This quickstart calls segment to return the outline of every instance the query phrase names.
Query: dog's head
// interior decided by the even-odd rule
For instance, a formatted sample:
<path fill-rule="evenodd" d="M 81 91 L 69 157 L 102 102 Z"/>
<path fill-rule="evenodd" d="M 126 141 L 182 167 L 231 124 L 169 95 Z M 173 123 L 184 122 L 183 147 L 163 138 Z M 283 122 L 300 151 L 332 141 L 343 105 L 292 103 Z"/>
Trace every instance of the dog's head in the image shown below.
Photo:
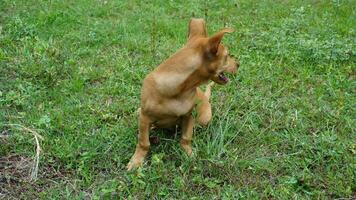
<path fill-rule="evenodd" d="M 227 83 L 229 79 L 225 76 L 225 72 L 230 73 L 235 73 L 240 64 L 236 60 L 229 55 L 227 48 L 220 43 L 225 33 L 232 33 L 234 29 L 226 28 L 219 31 L 209 38 L 206 31 L 204 19 L 192 19 L 189 24 L 188 35 L 188 43 L 191 43 L 193 46 L 197 46 L 202 52 L 202 67 L 206 68 L 207 74 L 210 80 L 222 85 Z"/>

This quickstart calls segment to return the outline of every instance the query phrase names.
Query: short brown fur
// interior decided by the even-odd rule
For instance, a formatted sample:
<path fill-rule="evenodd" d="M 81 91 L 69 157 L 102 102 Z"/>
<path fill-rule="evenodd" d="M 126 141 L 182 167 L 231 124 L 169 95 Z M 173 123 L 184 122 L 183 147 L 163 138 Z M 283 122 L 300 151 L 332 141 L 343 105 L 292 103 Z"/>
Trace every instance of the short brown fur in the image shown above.
<path fill-rule="evenodd" d="M 184 47 L 183 47 L 161 64 L 145 77 L 141 92 L 141 106 L 138 110 L 139 118 L 139 128 L 138 141 L 135 152 L 127 166 L 128 170 L 141 166 L 148 151 L 150 146 L 149 137 L 149 130 L 153 127 L 166 128 L 178 125 L 181 125 L 182 135 L 180 144 L 183 149 L 188 155 L 192 155 L 191 141 L 192 139 L 194 120 L 191 113 L 194 107 L 196 107 L 198 115 L 197 119 L 198 123 L 204 126 L 208 124 L 211 119 L 211 106 L 209 102 L 212 83 L 208 85 L 205 93 L 197 87 L 211 80 L 219 84 L 226 84 L 228 80 L 223 72 L 235 73 L 238 65 L 234 59 L 230 57 L 226 48 L 220 43 L 224 34 L 233 32 L 233 30 L 228 28 L 223 29 L 216 33 L 212 36 L 208 38 L 204 19 L 191 19 L 189 23 L 188 32 L 188 40 Z"/>

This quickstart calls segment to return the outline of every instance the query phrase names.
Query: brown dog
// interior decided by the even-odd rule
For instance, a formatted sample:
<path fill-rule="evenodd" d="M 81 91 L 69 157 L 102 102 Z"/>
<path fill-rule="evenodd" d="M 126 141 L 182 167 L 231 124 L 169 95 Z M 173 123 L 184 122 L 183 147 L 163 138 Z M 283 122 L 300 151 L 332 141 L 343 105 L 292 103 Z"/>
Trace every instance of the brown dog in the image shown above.
<path fill-rule="evenodd" d="M 135 152 L 127 166 L 128 170 L 141 166 L 148 151 L 150 146 L 149 137 L 149 131 L 151 126 L 165 128 L 177 125 L 181 125 L 182 135 L 180 142 L 181 147 L 189 155 L 193 154 L 191 144 L 194 121 L 191 112 L 196 105 L 198 115 L 197 122 L 202 125 L 207 125 L 211 118 L 211 106 L 209 102 L 211 83 L 208 86 L 204 94 L 198 87 L 198 86 L 211 80 L 219 84 L 226 84 L 228 79 L 223 72 L 235 73 L 238 66 L 233 58 L 230 57 L 226 48 L 220 43 L 224 34 L 233 32 L 233 30 L 228 28 L 223 29 L 216 33 L 211 37 L 207 37 L 204 19 L 192 19 L 189 24 L 188 36 L 188 40 L 184 47 L 179 50 L 145 77 L 141 92 L 141 108 L 139 108 L 139 127 L 138 142 Z"/>

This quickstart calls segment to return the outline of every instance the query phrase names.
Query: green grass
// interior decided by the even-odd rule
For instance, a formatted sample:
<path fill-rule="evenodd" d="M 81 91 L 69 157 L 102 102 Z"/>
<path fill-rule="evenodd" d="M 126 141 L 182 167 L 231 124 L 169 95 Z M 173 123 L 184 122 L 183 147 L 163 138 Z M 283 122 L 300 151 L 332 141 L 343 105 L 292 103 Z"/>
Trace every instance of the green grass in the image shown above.
<path fill-rule="evenodd" d="M 17 124 L 37 130 L 43 137 L 38 180 L 30 182 L 14 178 L 16 173 L 0 166 L 0 197 L 71 199 L 97 198 L 102 199 L 130 198 L 140 199 L 157 197 L 167 199 L 292 199 L 314 199 L 355 198 L 356 109 L 356 4 L 354 0 L 313 1 L 252 0 L 226 1 L 156 1 L 152 4 L 139 1 L 32 1 L 20 1 L 0 0 L 0 135 L 0 159 L 15 156 L 32 159 L 35 154 L 33 137 L 10 124 Z M 192 16 L 205 18 L 210 35 L 226 25 L 234 28 L 236 32 L 225 37 L 223 42 L 240 61 L 241 66 L 237 74 L 226 87 L 213 87 L 213 121 L 207 128 L 195 127 L 193 144 L 195 153 L 193 158 L 187 158 L 178 146 L 179 137 L 159 131 L 150 133 L 160 137 L 153 145 L 143 169 L 127 173 L 125 167 L 134 151 L 136 141 L 137 121 L 135 112 L 139 105 L 139 94 L 142 80 L 146 74 L 185 43 L 188 21 Z"/>

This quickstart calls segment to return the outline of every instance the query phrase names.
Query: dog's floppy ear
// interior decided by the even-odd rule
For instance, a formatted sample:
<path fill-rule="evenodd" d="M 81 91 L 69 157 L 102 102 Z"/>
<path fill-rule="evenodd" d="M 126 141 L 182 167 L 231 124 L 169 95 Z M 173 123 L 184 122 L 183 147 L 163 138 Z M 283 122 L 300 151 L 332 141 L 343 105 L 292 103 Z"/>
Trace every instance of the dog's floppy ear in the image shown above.
<path fill-rule="evenodd" d="M 196 36 L 206 37 L 207 35 L 206 29 L 205 27 L 205 23 L 204 19 L 198 18 L 192 18 L 189 23 L 188 30 L 188 40 Z"/>
<path fill-rule="evenodd" d="M 216 33 L 211 37 L 209 38 L 208 45 L 208 51 L 213 54 L 216 54 L 218 50 L 218 48 L 225 33 L 230 33 L 234 32 L 234 30 L 230 28 L 225 28 Z"/>

